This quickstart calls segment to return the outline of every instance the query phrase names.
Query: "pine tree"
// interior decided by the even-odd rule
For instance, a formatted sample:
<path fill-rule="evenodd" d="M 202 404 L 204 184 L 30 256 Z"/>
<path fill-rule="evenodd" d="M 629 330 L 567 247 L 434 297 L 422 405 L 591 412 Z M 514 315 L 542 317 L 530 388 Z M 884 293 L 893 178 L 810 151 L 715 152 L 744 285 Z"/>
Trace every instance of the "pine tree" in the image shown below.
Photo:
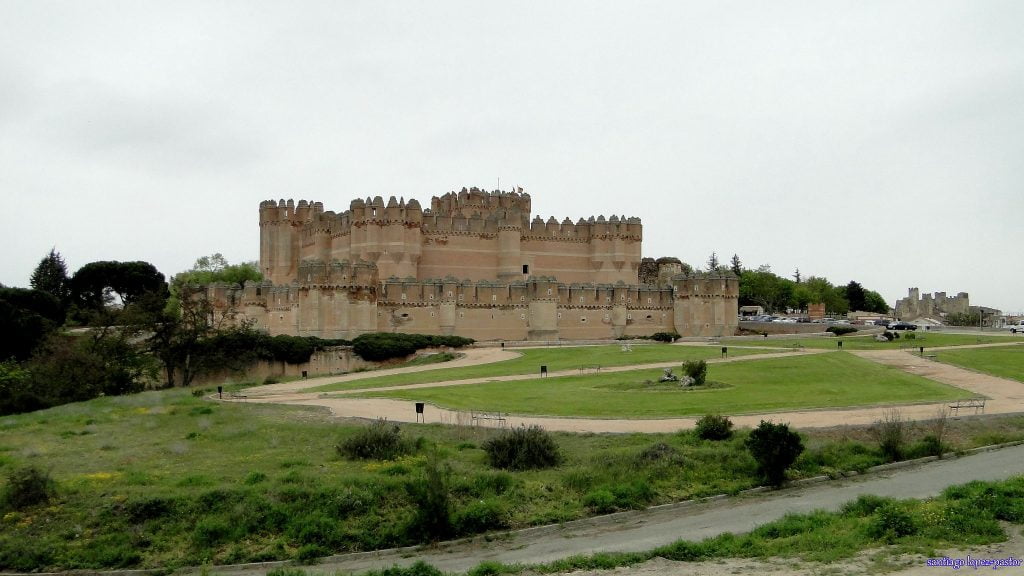
<path fill-rule="evenodd" d="M 743 270 L 741 262 L 737 254 L 734 253 L 730 264 L 732 272 L 737 276 L 741 275 Z"/>
<path fill-rule="evenodd" d="M 30 279 L 30 285 L 34 289 L 51 294 L 64 304 L 67 300 L 69 289 L 69 284 L 66 265 L 60 253 L 56 252 L 55 248 L 51 248 L 49 254 L 42 259 L 33 272 Z"/>
<path fill-rule="evenodd" d="M 707 267 L 708 271 L 714 272 L 718 269 L 720 265 L 719 261 L 715 252 L 712 252 L 707 262 Z"/>

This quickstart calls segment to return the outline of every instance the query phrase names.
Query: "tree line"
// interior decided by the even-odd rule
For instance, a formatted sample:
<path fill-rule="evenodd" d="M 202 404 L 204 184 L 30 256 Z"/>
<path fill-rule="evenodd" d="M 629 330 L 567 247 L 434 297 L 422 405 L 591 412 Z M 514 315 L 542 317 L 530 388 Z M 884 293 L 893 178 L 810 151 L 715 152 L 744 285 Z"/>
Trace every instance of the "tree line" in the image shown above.
<path fill-rule="evenodd" d="M 708 271 L 730 271 L 739 278 L 739 306 L 762 306 L 767 313 L 783 312 L 787 310 L 806 310 L 809 304 L 824 304 L 827 313 L 841 315 L 853 311 L 876 312 L 882 314 L 888 313 L 890 309 L 884 298 L 877 292 L 865 289 L 859 282 L 852 280 L 844 285 L 834 285 L 826 278 L 814 276 L 804 277 L 797 268 L 791 278 L 783 277 L 774 273 L 769 265 L 762 265 L 755 269 L 748 269 L 744 267 L 738 255 L 734 254 L 728 265 L 720 264 L 716 254 L 712 253 L 706 265 Z"/>

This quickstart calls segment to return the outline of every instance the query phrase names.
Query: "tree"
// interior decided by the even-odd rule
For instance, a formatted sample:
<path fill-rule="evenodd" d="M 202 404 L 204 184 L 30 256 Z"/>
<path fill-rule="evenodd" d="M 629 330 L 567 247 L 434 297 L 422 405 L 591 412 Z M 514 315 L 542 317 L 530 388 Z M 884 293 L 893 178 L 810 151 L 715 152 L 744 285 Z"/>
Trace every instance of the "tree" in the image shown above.
<path fill-rule="evenodd" d="M 0 288 L 0 361 L 12 358 L 21 361 L 28 359 L 36 348 L 55 329 L 62 324 L 64 315 L 60 302 L 48 292 L 18 288 Z"/>
<path fill-rule="evenodd" d="M 757 428 L 753 430 L 745 441 L 745 445 L 757 462 L 759 472 L 772 486 L 779 486 L 785 481 L 785 470 L 791 466 L 804 449 L 800 436 L 795 432 L 791 431 L 787 424 L 776 424 L 762 420 Z"/>
<path fill-rule="evenodd" d="M 139 261 L 129 262 L 105 261 L 97 261 L 85 265 L 76 272 L 71 280 L 71 298 L 73 305 L 77 307 L 78 320 L 88 321 L 89 313 L 97 313 L 106 308 L 126 308 L 136 302 L 146 301 L 149 305 L 163 307 L 168 295 L 167 287 L 164 276 L 151 263 Z M 147 294 L 154 295 L 159 298 L 142 298 Z"/>
<path fill-rule="evenodd" d="M 793 283 L 787 279 L 781 278 L 772 273 L 768 267 L 763 266 L 756 270 L 744 270 L 740 277 L 739 294 L 739 305 L 755 305 L 762 306 L 769 313 L 786 308 L 791 302 L 793 294 Z"/>
<path fill-rule="evenodd" d="M 198 258 L 191 269 L 175 274 L 171 282 L 173 292 L 185 284 L 205 285 L 218 282 L 243 285 L 247 281 L 262 281 L 262 276 L 255 262 L 247 262 L 231 265 L 219 252 L 211 255 Z"/>
<path fill-rule="evenodd" d="M 733 273 L 738 277 L 742 274 L 743 270 L 742 264 L 737 254 L 734 253 L 731 259 L 730 263 L 730 267 Z"/>
<path fill-rule="evenodd" d="M 866 296 L 865 291 L 861 284 L 855 281 L 850 281 L 848 285 L 845 288 L 845 294 L 848 305 L 850 311 L 863 311 L 866 309 L 865 300 Z"/>
<path fill-rule="evenodd" d="M 61 256 L 53 247 L 48 255 L 42 259 L 30 277 L 30 286 L 34 289 L 50 294 L 63 304 L 66 304 L 69 294 L 69 282 L 66 265 Z"/>
<path fill-rule="evenodd" d="M 719 269 L 720 263 L 715 252 L 712 252 L 708 259 L 706 266 L 708 271 L 713 272 Z"/>
<path fill-rule="evenodd" d="M 887 314 L 890 310 L 889 306 L 881 295 L 878 292 L 869 290 L 865 292 L 865 311 L 874 312 L 882 314 Z"/>

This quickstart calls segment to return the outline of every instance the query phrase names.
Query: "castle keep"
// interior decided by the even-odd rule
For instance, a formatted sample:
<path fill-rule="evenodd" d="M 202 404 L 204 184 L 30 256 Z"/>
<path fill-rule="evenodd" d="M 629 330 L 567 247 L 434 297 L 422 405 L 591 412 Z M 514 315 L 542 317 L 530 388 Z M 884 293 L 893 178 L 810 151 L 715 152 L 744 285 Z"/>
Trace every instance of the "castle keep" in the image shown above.
<path fill-rule="evenodd" d="M 531 197 L 521 190 L 486 192 L 475 188 L 432 198 L 430 208 L 424 210 L 416 199 L 356 199 L 344 213 L 325 211 L 322 202 L 266 201 L 260 204 L 260 268 L 266 280 L 239 286 L 215 285 L 208 288 L 218 306 L 234 306 L 240 315 L 268 333 L 350 338 L 366 332 L 397 332 L 459 335 L 482 340 L 605 339 L 674 330 L 685 336 L 715 336 L 734 333 L 737 323 L 738 280 L 730 274 L 683 274 L 677 259 L 659 261 L 657 274 L 645 274 L 648 283 L 640 284 L 642 226 L 639 219 L 614 216 L 560 221 L 531 216 Z"/>

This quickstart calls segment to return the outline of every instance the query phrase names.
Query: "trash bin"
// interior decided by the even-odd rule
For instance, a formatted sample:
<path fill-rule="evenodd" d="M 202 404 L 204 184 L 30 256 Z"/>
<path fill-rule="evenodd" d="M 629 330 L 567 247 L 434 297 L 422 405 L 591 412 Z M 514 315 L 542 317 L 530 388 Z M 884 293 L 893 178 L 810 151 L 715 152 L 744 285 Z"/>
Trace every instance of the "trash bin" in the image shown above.
<path fill-rule="evenodd" d="M 548 369 L 547 365 L 541 365 L 540 368 L 540 373 L 542 377 L 547 375 L 548 371 Z"/>

